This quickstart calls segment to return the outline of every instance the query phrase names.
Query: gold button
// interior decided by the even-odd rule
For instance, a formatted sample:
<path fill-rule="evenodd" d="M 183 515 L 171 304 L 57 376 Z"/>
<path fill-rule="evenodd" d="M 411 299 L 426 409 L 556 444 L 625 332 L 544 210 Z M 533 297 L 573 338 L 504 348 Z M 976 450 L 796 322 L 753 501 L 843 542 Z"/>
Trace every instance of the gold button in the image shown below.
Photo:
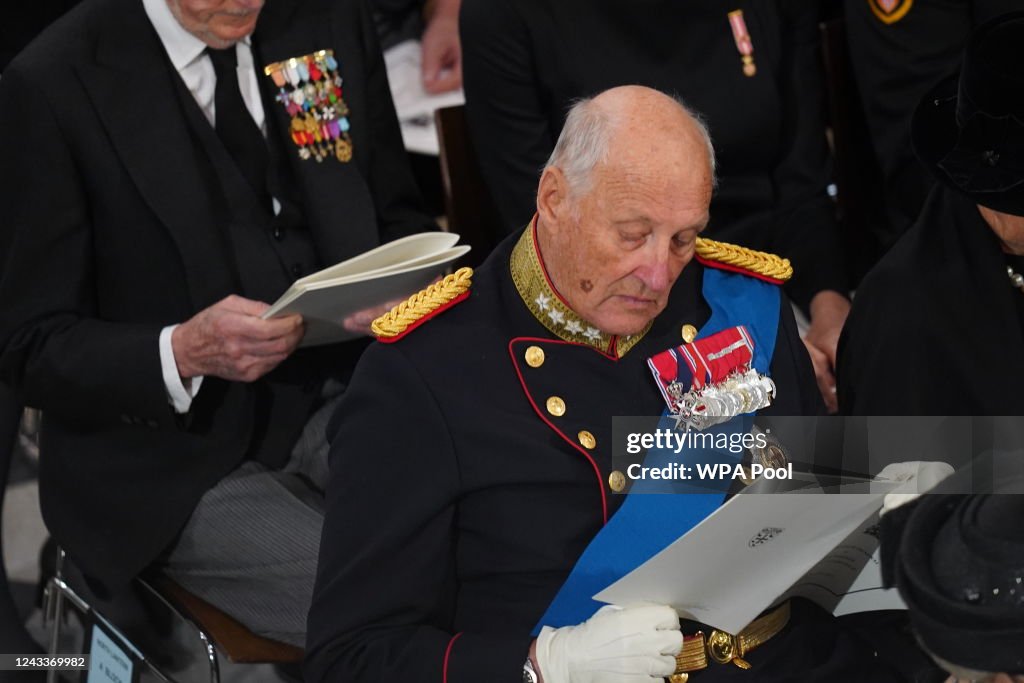
<path fill-rule="evenodd" d="M 689 344 L 696 338 L 698 331 L 696 327 L 690 324 L 686 324 L 682 326 L 681 335 L 685 343 Z"/>
<path fill-rule="evenodd" d="M 689 679 L 689 674 L 685 672 L 681 673 L 676 673 L 672 675 L 668 679 L 670 683 L 687 683 Z"/>
<path fill-rule="evenodd" d="M 547 399 L 546 406 L 548 412 L 552 415 L 558 417 L 563 416 L 566 411 L 566 404 L 560 397 L 552 396 Z"/>
<path fill-rule="evenodd" d="M 608 479 L 610 488 L 615 492 L 620 492 L 625 488 L 626 480 L 625 475 L 620 471 L 616 470 L 611 472 Z"/>
<path fill-rule="evenodd" d="M 534 345 L 527 348 L 525 355 L 525 361 L 530 367 L 537 368 L 544 364 L 545 358 L 545 352 L 539 347 Z"/>
<path fill-rule="evenodd" d="M 583 430 L 578 433 L 578 439 L 581 445 L 588 449 L 592 449 L 596 447 L 596 440 L 593 434 L 587 430 Z"/>

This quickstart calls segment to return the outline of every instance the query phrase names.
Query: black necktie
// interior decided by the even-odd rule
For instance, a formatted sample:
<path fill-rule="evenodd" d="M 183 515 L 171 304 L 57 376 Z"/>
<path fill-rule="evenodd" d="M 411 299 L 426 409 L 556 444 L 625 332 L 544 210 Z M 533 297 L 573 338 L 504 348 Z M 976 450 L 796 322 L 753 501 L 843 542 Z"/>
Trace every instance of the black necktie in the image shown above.
<path fill-rule="evenodd" d="M 267 209 L 271 206 L 267 185 L 268 154 L 265 140 L 245 104 L 240 91 L 236 68 L 237 62 L 235 45 L 223 50 L 207 48 L 216 76 L 215 99 L 215 130 L 242 173 Z"/>

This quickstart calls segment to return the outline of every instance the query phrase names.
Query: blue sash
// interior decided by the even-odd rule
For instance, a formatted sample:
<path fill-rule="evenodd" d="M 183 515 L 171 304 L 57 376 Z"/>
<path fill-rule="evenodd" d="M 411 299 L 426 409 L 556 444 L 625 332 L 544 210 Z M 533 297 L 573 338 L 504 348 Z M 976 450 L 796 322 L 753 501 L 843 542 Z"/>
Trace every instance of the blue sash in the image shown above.
<path fill-rule="evenodd" d="M 707 481 L 694 484 L 674 481 L 671 495 L 645 493 L 640 481 L 633 487 L 620 508 L 592 540 L 534 630 L 535 636 L 543 625 L 558 627 L 579 623 L 587 619 L 603 605 L 591 597 L 622 577 L 659 552 L 709 515 L 722 503 L 731 481 L 724 479 L 716 491 Z M 711 315 L 697 338 L 702 338 L 736 325 L 745 325 L 754 342 L 753 369 L 768 375 L 776 341 L 780 304 L 779 287 L 745 275 L 709 268 L 704 271 L 703 294 L 711 309 Z M 643 465 L 657 467 L 670 462 L 736 462 L 736 457 L 720 451 L 691 449 L 680 456 L 666 450 L 649 450 Z M 749 431 L 752 416 L 742 416 L 717 427 L 728 432 Z M 658 424 L 658 429 L 671 428 L 675 425 L 666 408 Z"/>

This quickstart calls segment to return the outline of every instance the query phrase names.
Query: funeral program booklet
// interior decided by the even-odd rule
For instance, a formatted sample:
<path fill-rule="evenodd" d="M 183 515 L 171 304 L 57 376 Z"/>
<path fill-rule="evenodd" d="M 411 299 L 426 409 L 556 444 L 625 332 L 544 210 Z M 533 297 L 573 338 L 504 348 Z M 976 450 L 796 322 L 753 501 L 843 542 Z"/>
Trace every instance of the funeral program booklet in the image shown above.
<path fill-rule="evenodd" d="M 265 319 L 297 313 L 303 316 L 306 331 L 299 346 L 311 346 L 341 341 L 361 336 L 345 329 L 341 323 L 354 313 L 410 296 L 427 285 L 443 273 L 451 263 L 469 251 L 469 246 L 455 246 L 459 239 L 457 234 L 445 232 L 425 232 L 398 239 L 299 279 L 261 316 Z"/>
<path fill-rule="evenodd" d="M 794 596 L 808 597 L 831 611 L 847 612 L 901 607 L 896 591 L 882 591 L 876 551 L 878 543 L 873 527 L 886 494 L 902 485 L 898 482 L 875 482 L 838 487 L 835 493 L 822 493 L 820 488 L 772 494 L 746 493 L 735 496 L 696 526 L 638 568 L 593 597 L 598 601 L 621 605 L 647 601 L 671 606 L 684 618 L 696 620 L 729 633 L 738 633 L 768 607 Z M 863 592 L 875 596 L 871 599 L 854 597 Z"/>

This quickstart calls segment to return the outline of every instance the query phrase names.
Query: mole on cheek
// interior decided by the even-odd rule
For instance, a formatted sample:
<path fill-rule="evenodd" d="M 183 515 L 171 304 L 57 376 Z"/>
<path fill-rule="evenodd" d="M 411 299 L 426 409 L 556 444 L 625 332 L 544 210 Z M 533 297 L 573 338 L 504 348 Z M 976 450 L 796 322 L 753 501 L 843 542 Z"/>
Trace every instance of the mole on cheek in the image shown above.
<path fill-rule="evenodd" d="M 584 292 L 589 293 L 593 288 L 593 284 L 590 280 L 584 279 L 580 283 L 580 287 Z"/>

